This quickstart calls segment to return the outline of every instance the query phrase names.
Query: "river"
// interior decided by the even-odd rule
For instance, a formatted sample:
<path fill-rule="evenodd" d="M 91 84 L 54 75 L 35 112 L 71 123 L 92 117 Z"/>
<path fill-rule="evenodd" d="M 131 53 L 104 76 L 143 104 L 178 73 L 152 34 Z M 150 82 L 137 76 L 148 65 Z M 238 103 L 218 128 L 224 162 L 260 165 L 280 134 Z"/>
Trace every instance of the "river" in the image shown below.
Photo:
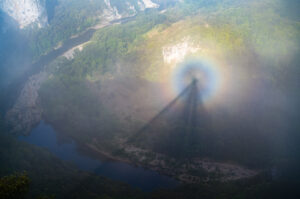
<path fill-rule="evenodd" d="M 28 78 L 35 74 L 38 74 L 46 66 L 52 62 L 57 58 L 62 55 L 66 52 L 73 48 L 89 41 L 97 30 L 101 28 L 95 27 L 88 28 L 88 29 L 82 33 L 72 37 L 63 42 L 63 44 L 59 47 L 54 49 L 45 55 L 42 55 L 37 61 L 30 65 L 27 70 L 14 81 L 9 84 L 2 92 L 6 94 L 2 95 L 5 96 L 5 100 L 1 99 L 0 95 L 0 101 L 3 100 L 0 105 L 0 111 L 5 112 L 9 110 L 13 105 L 15 101 L 20 94 L 22 89 Z M 137 17 L 135 16 L 126 17 L 110 21 L 104 22 L 102 26 L 99 26 L 102 28 L 114 25 L 115 24 L 122 24 L 127 23 L 134 20 Z M 1 65 L 1 59 L 0 61 L 0 67 Z M 0 23 L 1 26 L 1 20 Z"/>
<path fill-rule="evenodd" d="M 85 153 L 81 153 L 78 148 L 75 142 L 71 140 L 67 142 L 62 142 L 58 138 L 57 133 L 51 126 L 43 121 L 41 121 L 38 126 L 34 128 L 31 132 L 29 136 L 20 136 L 19 140 L 47 149 L 49 151 L 59 158 L 72 163 L 78 167 L 78 169 L 94 173 L 98 175 L 107 177 L 111 179 L 127 183 L 134 187 L 139 188 L 144 191 L 148 192 L 160 188 L 173 188 L 180 184 L 179 182 L 169 177 L 162 175 L 157 172 L 145 169 L 141 167 L 137 167 L 126 163 L 110 160 L 106 158 L 97 159 L 90 156 Z"/>
<path fill-rule="evenodd" d="M 29 136 L 20 136 L 19 140 L 44 148 L 48 150 L 60 159 L 71 162 L 81 170 L 95 173 L 95 174 L 107 177 L 111 179 L 124 182 L 130 184 L 131 186 L 139 188 L 144 191 L 152 191 L 159 188 L 173 188 L 177 186 L 179 182 L 169 177 L 161 175 L 157 172 L 148 170 L 140 167 L 136 167 L 126 163 L 110 160 L 105 158 L 97 159 L 91 156 L 81 153 L 74 141 L 64 142 L 62 144 L 58 138 L 57 133 L 51 126 L 43 121 L 41 121 L 39 125 L 32 130 Z M 27 72 L 24 77 L 19 80 L 18 84 L 23 85 L 21 82 L 25 82 L 30 75 L 38 73 L 45 65 L 50 63 L 59 56 L 76 46 L 77 46 L 90 40 L 96 30 L 91 28 L 84 33 L 75 38 L 71 38 L 63 43 L 61 47 L 52 51 L 46 55 L 43 56 L 32 66 L 32 70 Z M 108 25 L 119 23 L 126 23 L 133 20 L 136 17 L 130 17 L 112 21 Z"/>

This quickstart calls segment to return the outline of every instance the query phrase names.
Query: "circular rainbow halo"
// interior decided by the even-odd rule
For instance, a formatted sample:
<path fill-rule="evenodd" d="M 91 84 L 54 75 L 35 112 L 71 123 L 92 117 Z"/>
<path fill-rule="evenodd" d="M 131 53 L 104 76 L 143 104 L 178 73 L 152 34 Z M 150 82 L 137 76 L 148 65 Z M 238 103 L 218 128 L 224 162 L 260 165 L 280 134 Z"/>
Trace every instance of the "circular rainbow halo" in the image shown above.
<path fill-rule="evenodd" d="M 172 76 L 172 85 L 173 89 L 177 95 L 180 93 L 188 86 L 194 81 L 197 80 L 197 84 L 199 91 L 199 97 L 204 103 L 213 98 L 219 89 L 220 85 L 220 76 L 216 66 L 211 62 L 206 60 L 200 59 L 191 59 L 186 61 L 185 61 L 180 64 L 176 67 L 174 69 Z"/>

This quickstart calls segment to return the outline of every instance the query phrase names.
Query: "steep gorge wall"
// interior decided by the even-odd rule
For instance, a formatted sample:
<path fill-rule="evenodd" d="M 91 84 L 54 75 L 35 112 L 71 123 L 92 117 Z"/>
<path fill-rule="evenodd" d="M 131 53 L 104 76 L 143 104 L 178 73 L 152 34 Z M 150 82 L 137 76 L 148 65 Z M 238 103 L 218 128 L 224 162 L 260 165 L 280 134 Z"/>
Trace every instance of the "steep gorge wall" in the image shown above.
<path fill-rule="evenodd" d="M 22 29 L 26 27 L 31 24 L 35 23 L 39 26 L 37 27 L 42 27 L 47 24 L 47 17 L 45 7 L 45 1 L 43 0 L 1 0 L 0 3 L 0 7 L 5 13 L 11 17 L 18 23 L 20 28 Z"/>

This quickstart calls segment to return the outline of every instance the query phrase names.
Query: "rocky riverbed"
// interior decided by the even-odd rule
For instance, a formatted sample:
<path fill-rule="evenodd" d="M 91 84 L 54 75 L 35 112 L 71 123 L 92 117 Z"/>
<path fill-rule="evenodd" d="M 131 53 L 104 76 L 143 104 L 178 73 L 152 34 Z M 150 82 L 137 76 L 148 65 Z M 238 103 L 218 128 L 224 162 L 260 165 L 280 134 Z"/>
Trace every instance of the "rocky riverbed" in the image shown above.
<path fill-rule="evenodd" d="M 120 161 L 147 168 L 148 169 L 153 170 L 176 179 L 184 183 L 196 183 L 214 181 L 221 181 L 223 182 L 253 177 L 260 173 L 260 170 L 255 170 L 249 169 L 238 164 L 230 162 L 220 162 L 209 159 L 201 158 L 184 159 L 178 160 L 167 156 L 163 154 L 152 152 L 151 151 L 120 143 L 121 147 L 119 151 L 110 152 L 104 151 L 98 148 L 96 143 L 85 145 L 90 149 L 97 152 L 101 155 L 117 161 Z"/>

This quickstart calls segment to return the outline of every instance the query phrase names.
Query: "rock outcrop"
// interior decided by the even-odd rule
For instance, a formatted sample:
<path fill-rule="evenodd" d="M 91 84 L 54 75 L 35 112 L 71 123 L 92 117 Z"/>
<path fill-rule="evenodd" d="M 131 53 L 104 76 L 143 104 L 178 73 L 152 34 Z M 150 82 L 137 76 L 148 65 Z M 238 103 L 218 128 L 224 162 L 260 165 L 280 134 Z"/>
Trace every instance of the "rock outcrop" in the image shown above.
<path fill-rule="evenodd" d="M 24 135 L 29 134 L 32 128 L 41 120 L 42 116 L 42 110 L 39 105 L 38 100 L 38 91 L 40 87 L 43 82 L 47 77 L 47 73 L 43 72 L 37 74 L 30 77 L 23 88 L 20 95 L 15 104 L 11 110 L 7 112 L 6 117 L 6 121 L 12 128 L 11 133 L 16 134 L 20 133 Z"/>
<path fill-rule="evenodd" d="M 138 0 L 130 2 L 128 1 L 121 1 L 117 3 L 110 0 L 103 0 L 106 6 L 106 9 L 103 10 L 103 16 L 108 19 L 112 20 L 119 19 L 123 17 L 127 17 L 132 16 L 136 14 L 140 11 L 143 11 L 148 8 L 158 8 L 161 6 L 160 5 L 155 3 L 150 0 Z M 122 9 L 118 9 L 118 7 L 122 7 Z"/>
<path fill-rule="evenodd" d="M 47 23 L 47 17 L 45 7 L 45 1 L 43 0 L 0 0 L 0 9 L 15 20 L 19 25 L 19 28 L 23 29 L 24 28 L 32 24 L 37 24 L 38 27 L 42 27 L 46 25 Z"/>
<path fill-rule="evenodd" d="M 150 0 L 142 0 L 145 7 L 146 8 L 157 8 L 160 6 L 158 4 L 154 3 Z"/>

